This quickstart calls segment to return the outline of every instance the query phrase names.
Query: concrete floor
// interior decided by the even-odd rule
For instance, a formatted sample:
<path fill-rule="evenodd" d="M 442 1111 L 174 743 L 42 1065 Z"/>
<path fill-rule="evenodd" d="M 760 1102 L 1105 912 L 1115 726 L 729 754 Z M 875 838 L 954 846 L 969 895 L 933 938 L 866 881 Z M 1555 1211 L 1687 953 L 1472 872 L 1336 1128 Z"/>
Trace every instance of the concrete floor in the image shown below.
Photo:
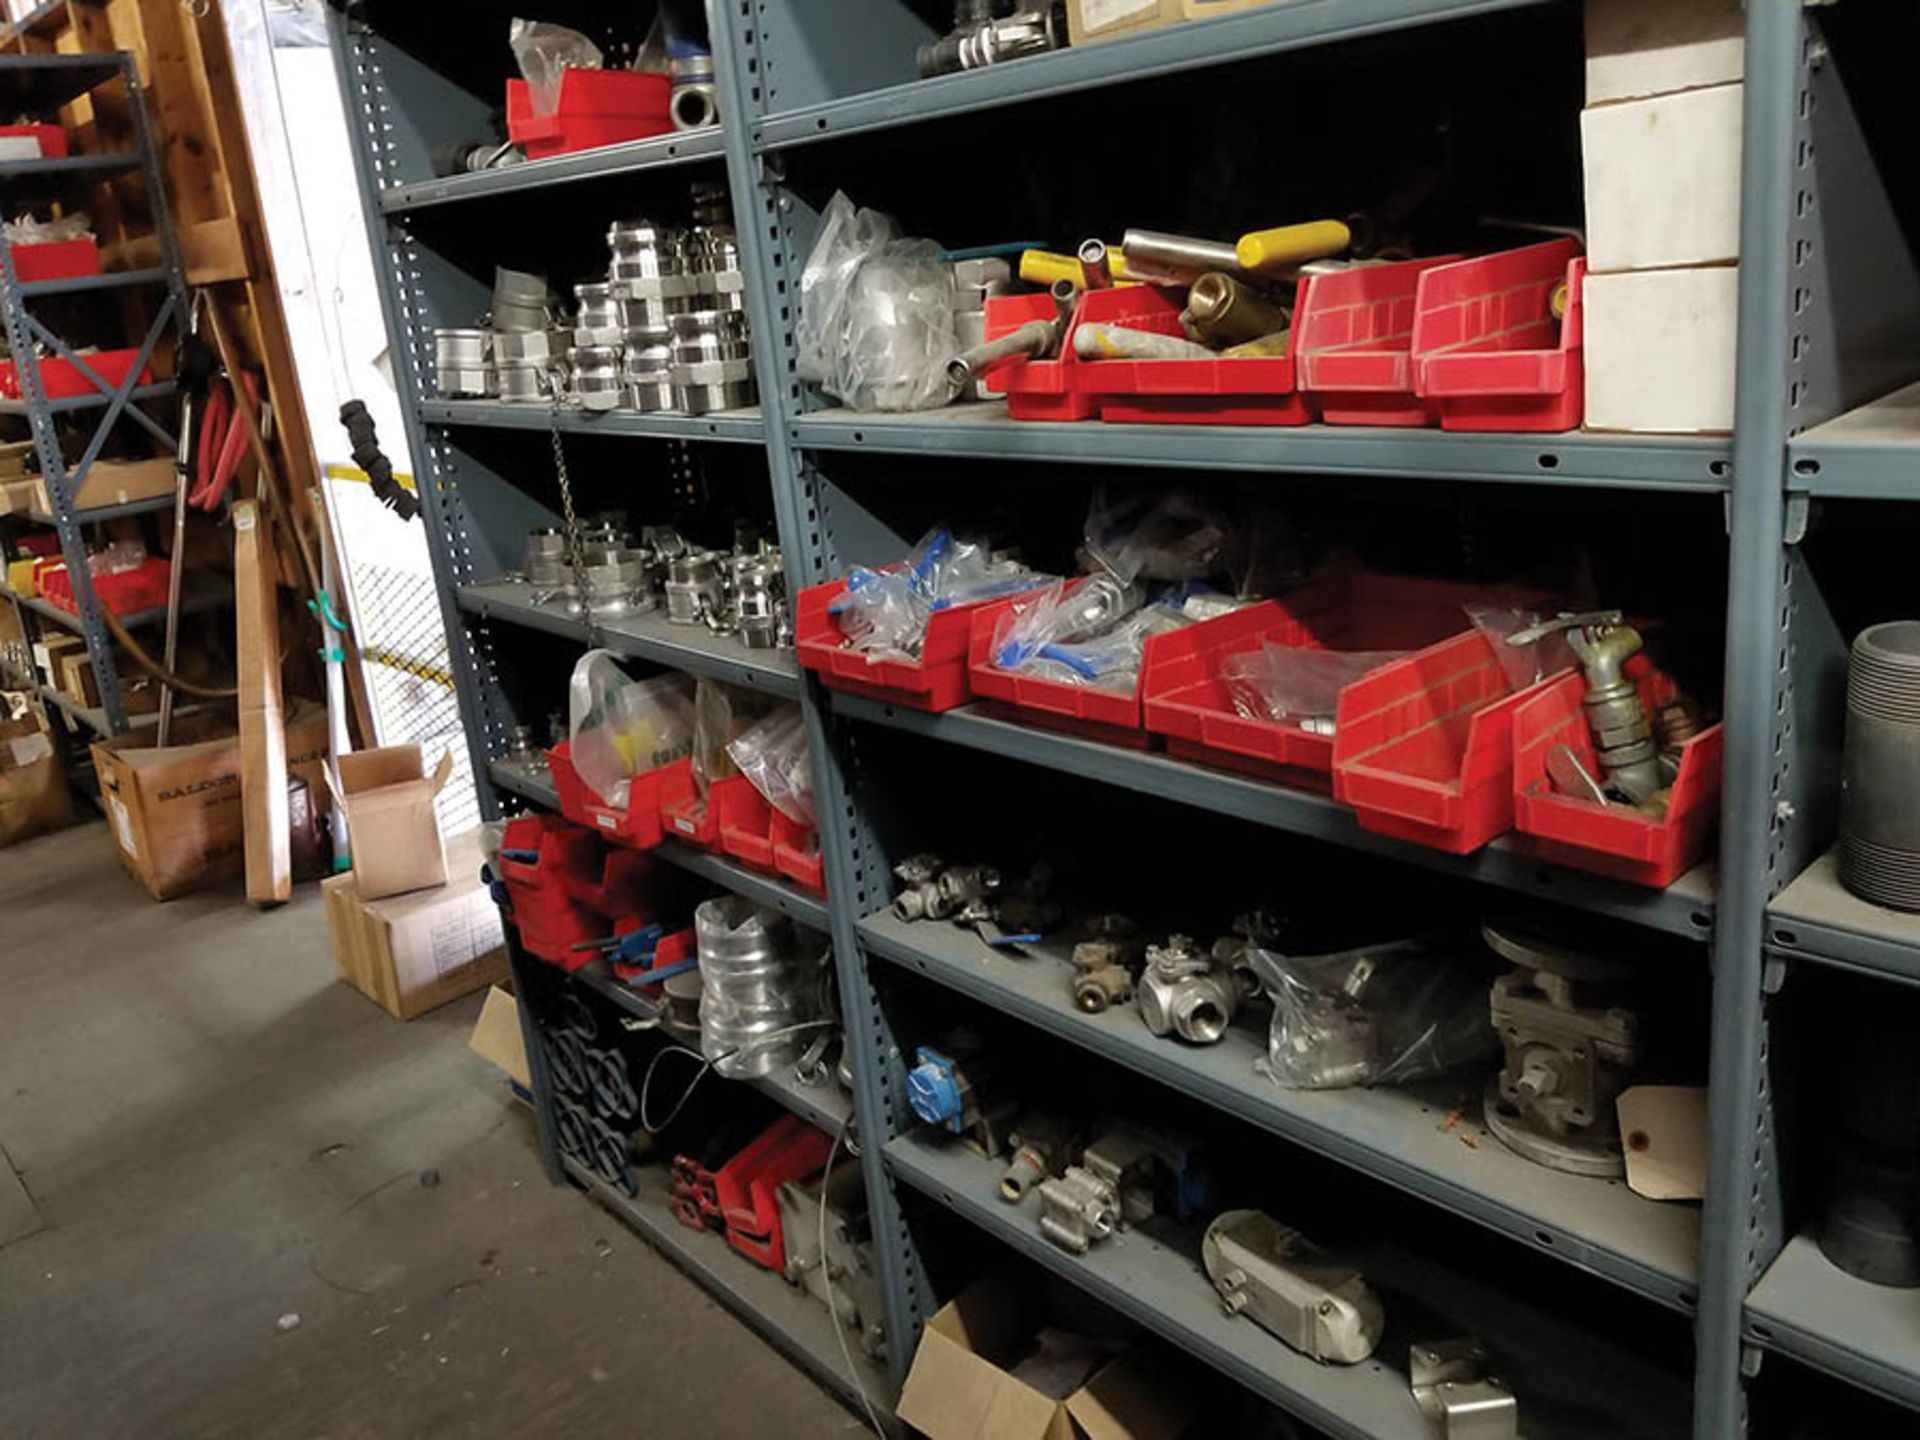
<path fill-rule="evenodd" d="M 711 1440 L 856 1436 L 862 1424 L 585 1195 L 546 1184 L 532 1149 L 531 1120 L 498 1073 L 466 1048 L 479 996 L 402 1025 L 334 978 L 320 899 L 311 886 L 279 912 L 252 912 L 236 887 L 158 906 L 122 872 L 103 826 L 92 823 L 0 853 L 0 1431 L 11 1440 L 106 1437 L 695 1436 Z"/>

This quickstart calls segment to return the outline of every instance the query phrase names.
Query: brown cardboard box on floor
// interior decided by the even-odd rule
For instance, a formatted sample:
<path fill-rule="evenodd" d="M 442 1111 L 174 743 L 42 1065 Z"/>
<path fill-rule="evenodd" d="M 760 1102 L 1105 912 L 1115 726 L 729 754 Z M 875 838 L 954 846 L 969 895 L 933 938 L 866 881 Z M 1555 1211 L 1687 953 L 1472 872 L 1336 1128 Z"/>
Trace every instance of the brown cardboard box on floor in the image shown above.
<path fill-rule="evenodd" d="M 377 899 L 444 883 L 448 875 L 446 856 L 433 801 L 451 774 L 452 753 L 445 753 L 430 776 L 425 770 L 419 745 L 401 745 L 361 751 L 340 758 L 337 765 L 339 786 L 335 799 L 345 807 L 358 894 L 365 899 Z"/>
<path fill-rule="evenodd" d="M 898 1417 L 933 1440 L 1171 1440 L 1187 1431 L 1194 1418 L 1190 1405 L 1171 1390 L 1159 1387 L 1124 1353 L 1100 1366 L 1082 1386 L 1058 1401 L 1015 1376 L 1009 1368 L 1030 1346 L 1049 1318 L 1033 1286 L 1023 1284 L 1011 1273 L 1001 1271 L 974 1282 L 928 1320 L 897 1408 Z"/>
<path fill-rule="evenodd" d="M 30 703 L 25 714 L 19 719 L 8 719 L 6 706 L 0 703 L 0 847 L 68 825 L 72 819 L 71 796 L 63 768 L 38 706 Z"/>
<path fill-rule="evenodd" d="M 489 990 L 468 1044 L 473 1051 L 499 1068 L 523 1090 L 531 1091 L 530 1071 L 516 997 L 501 984 L 495 984 Z"/>
<path fill-rule="evenodd" d="M 473 831 L 456 838 L 449 848 L 454 866 L 452 879 L 437 887 L 369 901 L 358 891 L 355 872 L 333 877 L 322 883 L 334 956 L 339 976 L 399 1019 L 406 1020 L 506 978 L 508 965 L 500 913 L 487 888 L 478 880 L 482 859 L 479 832 Z"/>
<path fill-rule="evenodd" d="M 95 743 L 90 751 L 117 851 L 125 868 L 157 900 L 168 900 L 243 871 L 244 837 L 240 798 L 240 756 L 237 736 L 211 716 L 184 719 L 175 731 L 182 743 L 154 748 L 150 730 Z M 304 777 L 317 804 L 326 791 L 327 718 L 324 710 L 308 704 L 290 714 L 286 728 L 290 773 Z"/>

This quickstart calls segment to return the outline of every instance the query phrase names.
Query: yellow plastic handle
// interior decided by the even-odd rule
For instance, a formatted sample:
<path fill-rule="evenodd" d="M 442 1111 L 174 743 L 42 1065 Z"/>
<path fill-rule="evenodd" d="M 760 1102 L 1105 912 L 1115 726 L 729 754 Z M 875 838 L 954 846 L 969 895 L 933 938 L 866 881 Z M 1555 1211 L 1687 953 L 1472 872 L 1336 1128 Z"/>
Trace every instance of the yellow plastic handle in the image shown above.
<path fill-rule="evenodd" d="M 1348 225 L 1337 220 L 1320 220 L 1254 232 L 1240 238 L 1235 248 L 1241 268 L 1253 272 L 1274 272 L 1292 268 L 1311 261 L 1339 255 L 1350 247 L 1352 237 Z"/>
<path fill-rule="evenodd" d="M 1080 288 L 1085 289 L 1085 275 L 1078 257 L 1039 250 L 1025 250 L 1021 255 L 1018 273 L 1023 282 L 1048 288 L 1059 279 L 1067 279 Z M 1133 279 L 1126 269 L 1124 251 L 1110 245 L 1107 250 L 1111 276 L 1119 284 Z"/>

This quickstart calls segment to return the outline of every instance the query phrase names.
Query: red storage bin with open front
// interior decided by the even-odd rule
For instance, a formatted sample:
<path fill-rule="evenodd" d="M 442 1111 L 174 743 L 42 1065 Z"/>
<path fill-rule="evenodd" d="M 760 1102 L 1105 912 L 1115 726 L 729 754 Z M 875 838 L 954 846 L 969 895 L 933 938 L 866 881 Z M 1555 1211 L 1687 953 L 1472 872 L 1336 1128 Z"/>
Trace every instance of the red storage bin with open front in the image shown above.
<path fill-rule="evenodd" d="M 93 239 L 83 239 L 14 245 L 11 254 L 17 280 L 24 284 L 98 275 L 102 269 L 99 244 Z"/>
<path fill-rule="evenodd" d="M 39 370 L 42 387 L 48 399 L 76 398 L 98 395 L 103 392 L 75 365 L 64 359 L 48 357 L 40 361 Z M 124 348 L 79 355 L 79 359 L 111 387 L 118 387 L 126 380 L 139 356 L 138 348 Z M 14 361 L 0 361 L 0 396 L 12 399 L 22 399 L 22 383 Z M 138 385 L 147 385 L 153 382 L 151 365 L 141 369 Z"/>
<path fill-rule="evenodd" d="M 711 782 L 704 796 L 700 793 L 690 758 L 675 762 L 659 771 L 659 800 L 661 824 L 665 834 L 702 849 L 718 852 L 723 850 L 722 835 L 723 820 L 738 791 L 752 792 L 751 781 L 737 775 Z"/>
<path fill-rule="evenodd" d="M 772 807 L 754 786 L 742 776 L 715 785 L 710 793 L 709 806 L 718 806 L 719 846 L 722 852 L 756 868 L 775 870 L 771 829 Z"/>
<path fill-rule="evenodd" d="M 1278 601 L 1268 601 L 1161 638 L 1143 672 L 1144 723 L 1148 731 L 1167 736 L 1169 754 L 1261 774 L 1276 770 L 1331 771 L 1334 739 L 1291 723 L 1239 715 L 1220 669 L 1229 657 L 1259 649 L 1263 643 L 1336 651 L 1416 651 L 1471 627 L 1465 604 L 1489 593 L 1484 585 L 1388 575 L 1349 568 L 1309 584 Z"/>
<path fill-rule="evenodd" d="M 163 557 L 147 556 L 137 567 L 119 572 L 93 575 L 95 597 L 101 605 L 119 617 L 166 606 L 170 586 L 171 562 Z M 70 575 L 64 563 L 55 563 L 41 570 L 36 581 L 40 597 L 70 613 L 76 610 Z"/>
<path fill-rule="evenodd" d="M 1685 740 L 1664 816 L 1651 815 L 1629 806 L 1603 805 L 1557 792 L 1546 775 L 1546 754 L 1559 743 L 1569 745 L 1591 774 L 1598 774 L 1590 732 L 1582 706 L 1587 682 L 1575 671 L 1537 687 L 1513 714 L 1514 825 L 1544 858 L 1637 884 L 1664 889 L 1702 859 L 1710 843 L 1718 818 L 1724 731 L 1718 723 Z M 1676 687 L 1640 655 L 1628 663 L 1627 671 L 1635 680 L 1649 712 L 1677 697 Z"/>
<path fill-rule="evenodd" d="M 628 783 L 628 803 L 624 809 L 608 806 L 581 778 L 571 762 L 571 741 L 562 743 L 549 752 L 549 769 L 557 790 L 562 814 L 579 825 L 590 827 L 612 843 L 643 850 L 658 844 L 661 838 L 661 783 L 664 772 L 675 767 L 669 766 L 635 775 Z"/>
<path fill-rule="evenodd" d="M 1418 287 L 1424 273 L 1460 258 L 1449 256 L 1373 266 L 1362 266 L 1312 277 L 1309 302 L 1295 317 L 1293 344 L 1300 386 L 1309 394 L 1323 419 L 1332 424 L 1408 427 L 1431 426 L 1438 418 L 1437 404 L 1416 394 L 1412 345 Z"/>
<path fill-rule="evenodd" d="M 1420 276 L 1412 340 L 1415 386 L 1421 396 L 1439 405 L 1442 428 L 1465 431 L 1561 432 L 1580 428 L 1584 406 L 1582 291 L 1586 264 L 1574 239 L 1563 239 L 1433 268 Z M 1553 316 L 1552 297 L 1564 285 L 1566 298 L 1564 317 Z"/>
<path fill-rule="evenodd" d="M 770 815 L 770 831 L 775 865 L 778 871 L 810 891 L 819 894 L 825 894 L 824 867 L 818 832 L 814 827 L 801 824 L 775 808 Z"/>
<path fill-rule="evenodd" d="M 1294 357 L 1262 357 L 1078 361 L 1077 377 L 1082 390 L 1098 397 L 1102 420 L 1120 423 L 1236 424 L 1281 426 L 1310 424 L 1314 416 L 1306 397 L 1297 391 Z M 1080 300 L 1077 323 L 1107 323 L 1184 338 L 1179 318 L 1181 306 L 1164 290 L 1147 284 L 1089 292 Z M 1297 307 L 1307 305 L 1311 282 L 1302 280 Z"/>
<path fill-rule="evenodd" d="M 830 608 L 847 590 L 845 579 L 801 590 L 795 609 L 795 644 L 800 665 L 817 672 L 828 687 L 928 711 L 943 711 L 963 703 L 969 698 L 968 655 L 972 614 L 981 607 L 999 602 L 992 598 L 944 607 L 930 614 L 918 659 L 890 658 L 871 660 L 865 653 L 848 648 Z"/>
<path fill-rule="evenodd" d="M 569 877 L 596 872 L 602 865 L 603 848 L 594 833 L 551 815 L 530 813 L 507 821 L 496 870 L 508 893 L 510 917 L 524 947 L 538 958 L 570 968 L 578 968 L 594 958 L 594 952 L 573 950 L 574 945 L 599 939 L 605 934 L 600 917 L 588 910 L 573 892 Z"/>
<path fill-rule="evenodd" d="M 1017 357 L 987 368 L 982 377 L 985 390 L 1007 396 L 1009 416 L 1017 420 L 1079 421 L 1095 416 L 1099 401 L 1081 388 L 1080 379 L 1084 366 L 1073 352 L 1073 331 L 1086 307 L 1084 295 L 1067 328 L 1058 359 L 1042 360 Z M 984 330 L 987 340 L 996 339 L 1031 321 L 1053 319 L 1059 311 L 1050 293 L 990 297 L 986 300 Z"/>
<path fill-rule="evenodd" d="M 1470 853 L 1513 826 L 1513 716 L 1518 706 L 1540 690 L 1536 685 L 1515 693 L 1488 638 L 1478 630 L 1470 630 L 1363 676 L 1340 693 L 1334 741 L 1334 796 L 1355 807 L 1362 828 L 1458 854 Z"/>
<path fill-rule="evenodd" d="M 58 124 L 27 122 L 23 123 L 0 125 L 0 137 L 26 137 L 37 141 L 40 159 L 66 158 L 70 155 L 69 138 L 64 127 Z"/>
<path fill-rule="evenodd" d="M 774 1272 L 784 1274 L 786 1254 L 777 1193 L 781 1184 L 803 1180 L 821 1171 L 835 1146 L 832 1137 L 793 1115 L 782 1116 L 729 1162 L 713 1172 L 714 1194 L 730 1245 L 744 1255 Z"/>
<path fill-rule="evenodd" d="M 546 116 L 535 116 L 530 88 L 524 80 L 508 79 L 506 94 L 508 137 L 523 148 L 531 160 L 665 134 L 672 130 L 670 77 L 654 72 L 568 68 L 562 72 L 555 112 Z"/>

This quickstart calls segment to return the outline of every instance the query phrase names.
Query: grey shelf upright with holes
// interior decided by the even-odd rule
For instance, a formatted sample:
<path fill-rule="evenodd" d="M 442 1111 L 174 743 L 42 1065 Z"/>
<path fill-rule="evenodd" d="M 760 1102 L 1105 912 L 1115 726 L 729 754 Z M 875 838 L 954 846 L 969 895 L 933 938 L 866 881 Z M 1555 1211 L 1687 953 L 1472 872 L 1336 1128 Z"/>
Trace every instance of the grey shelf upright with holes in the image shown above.
<path fill-rule="evenodd" d="M 165 497 L 79 509 L 75 500 L 111 435 L 122 421 L 144 428 L 171 456 L 177 437 L 141 406 L 174 395 L 171 382 L 139 384 L 140 376 L 162 341 L 180 334 L 189 298 L 135 58 L 124 52 L 83 55 L 0 55 L 0 103 L 10 116 L 29 114 L 51 119 L 56 109 L 106 86 L 122 86 L 135 148 L 113 153 L 0 162 L 0 196 L 11 220 L 24 198 L 71 193 L 74 187 L 138 169 L 144 177 L 159 265 L 56 281 L 22 282 L 17 275 L 12 244 L 0 235 L 0 309 L 17 382 L 17 398 L 0 401 L 0 411 L 27 420 L 48 506 L 22 511 L 15 522 L 54 528 L 73 588 L 74 607 L 70 616 L 7 591 L 29 639 L 39 639 L 51 623 L 84 638 L 99 698 L 98 706 L 57 705 L 72 724 L 54 727 L 62 742 L 123 735 L 130 727 L 113 644 L 87 564 L 86 527 L 93 523 L 163 509 L 173 502 Z M 109 294 L 136 286 L 155 286 L 161 294 L 127 377 L 117 384 L 104 379 L 36 310 L 42 300 L 88 293 Z M 90 387 L 81 395 L 50 398 L 43 376 L 41 350 L 77 371 Z M 84 422 L 89 437 L 78 458 L 68 462 L 62 440 L 69 422 Z"/>
<path fill-rule="evenodd" d="M 1800 545 L 1813 499 L 1920 498 L 1915 351 L 1920 285 L 1824 37 L 1837 12 L 1785 0 L 1747 0 L 1737 416 L 1730 440 L 1014 423 L 990 405 L 928 415 L 854 415 L 827 406 L 793 377 L 800 277 L 839 150 L 914 125 L 959 136 L 1057 96 L 1196 82 L 1213 67 L 1315 46 L 1362 58 L 1383 37 L 1551 8 L 1547 0 L 1294 0 L 927 82 L 912 78 L 910 55 L 933 28 L 903 0 L 711 0 L 723 120 L 718 132 L 611 148 L 489 175 L 435 178 L 432 147 L 481 128 L 492 97 L 402 7 L 373 0 L 329 13 L 413 446 L 456 679 L 486 814 L 553 800 L 550 783 L 504 753 L 516 702 L 500 637 L 533 629 L 583 645 L 585 629 L 501 585 L 526 528 L 554 513 L 539 481 L 495 468 L 473 434 L 549 424 L 539 411 L 431 397 L 430 331 L 484 308 L 485 278 L 432 217 L 505 195 L 527 205 L 608 181 L 723 166 L 742 240 L 761 393 L 756 412 L 694 420 L 565 415 L 562 435 L 622 434 L 636 446 L 761 445 L 792 590 L 910 542 L 866 508 L 844 480 L 877 457 L 955 456 L 1062 480 L 1096 466 L 1227 472 L 1310 485 L 1380 475 L 1417 485 L 1501 483 L 1568 492 L 1643 491 L 1720 495 L 1726 510 L 1725 776 L 1719 859 L 1657 893 L 1545 866 L 1504 845 L 1456 858 L 1365 832 L 1330 802 L 1166 759 L 959 712 L 933 717 L 826 691 L 783 660 L 747 663 L 643 625 L 613 642 L 624 653 L 798 696 L 813 747 L 829 901 L 812 915 L 833 939 L 885 1307 L 892 1383 L 903 1377 L 921 1326 L 937 1304 L 912 1207 L 934 1206 L 1032 1256 L 1236 1380 L 1338 1435 L 1413 1434 L 1403 1389 L 1299 1366 L 1217 1319 L 1189 1258 L 1152 1249 L 1086 1266 L 1040 1246 L 960 1185 L 965 1167 L 916 1140 L 904 1094 L 906 1037 L 894 1034 L 882 988 L 901 969 L 1316 1154 L 1367 1184 L 1377 1183 L 1693 1322 L 1692 1399 L 1641 1423 L 1635 1385 L 1589 1388 L 1615 1434 L 1689 1433 L 1699 1440 L 1743 1434 L 1767 1358 L 1911 1405 L 1920 1400 L 1920 1314 L 1857 1292 L 1789 1230 L 1769 1052 L 1780 973 L 1803 957 L 1901 980 L 1920 976 L 1913 925 L 1838 899 L 1817 860 L 1831 833 L 1842 642 Z M 1708 1199 L 1699 1215 L 1436 1147 L 1394 1096 L 1276 1097 L 1215 1052 L 1193 1054 L 1082 1016 L 945 939 L 887 923 L 886 799 L 863 782 L 862 738 L 881 730 L 937 759 L 955 746 L 1336 846 L 1418 863 L 1451 883 L 1489 885 L 1693 940 L 1712 966 Z M 1524 1354 L 1539 1314 L 1490 1276 L 1473 1288 L 1478 1324 Z M 531 1044 L 543 1148 L 557 1177 L 544 1060 Z M 710 863 L 708 876 L 752 894 L 763 882 Z"/>

